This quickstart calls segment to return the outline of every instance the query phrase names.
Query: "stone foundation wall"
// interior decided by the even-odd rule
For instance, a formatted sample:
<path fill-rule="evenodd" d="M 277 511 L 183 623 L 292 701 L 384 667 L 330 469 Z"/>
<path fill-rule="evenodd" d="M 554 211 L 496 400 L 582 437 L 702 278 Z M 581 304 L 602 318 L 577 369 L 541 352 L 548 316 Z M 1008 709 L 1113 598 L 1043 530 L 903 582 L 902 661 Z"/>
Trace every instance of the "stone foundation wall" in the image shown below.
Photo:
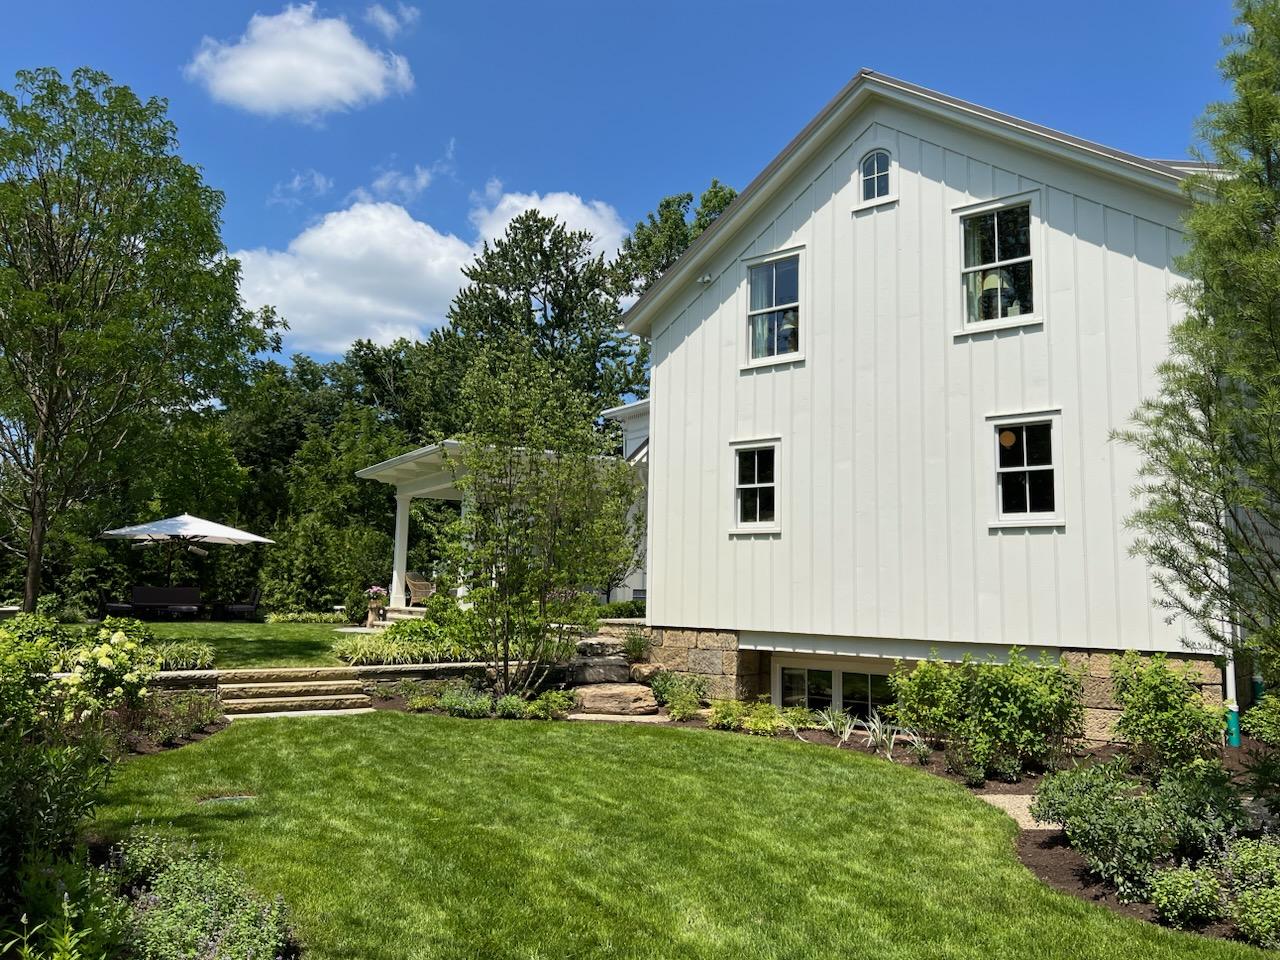
<path fill-rule="evenodd" d="M 1114 697 L 1114 688 L 1111 676 L 1112 652 L 1069 650 L 1062 653 L 1064 664 L 1083 673 L 1084 726 L 1086 740 L 1111 741 L 1117 739 L 1112 728 L 1120 713 L 1119 706 Z M 1206 702 L 1212 705 L 1221 705 L 1223 701 L 1222 671 L 1212 659 L 1202 657 L 1169 655 L 1168 659 L 1189 665 L 1197 685 Z"/>
<path fill-rule="evenodd" d="M 700 676 L 708 680 L 708 697 L 750 699 L 770 692 L 769 653 L 738 650 L 738 636 L 735 631 L 662 627 L 651 627 L 650 631 L 652 642 L 650 661 L 660 669 Z"/>

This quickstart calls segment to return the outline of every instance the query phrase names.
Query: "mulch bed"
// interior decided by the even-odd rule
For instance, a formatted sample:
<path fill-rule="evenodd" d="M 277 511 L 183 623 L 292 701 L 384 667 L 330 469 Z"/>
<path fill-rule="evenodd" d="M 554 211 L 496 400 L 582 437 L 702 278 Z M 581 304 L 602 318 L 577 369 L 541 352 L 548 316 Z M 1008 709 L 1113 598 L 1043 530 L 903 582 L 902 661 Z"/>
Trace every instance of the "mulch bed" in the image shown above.
<path fill-rule="evenodd" d="M 137 755 L 151 755 L 179 748 L 186 745 L 204 740 L 229 726 L 230 721 L 225 718 L 186 737 L 174 741 L 160 742 L 146 737 L 140 734 L 131 735 L 128 745 L 129 753 Z"/>

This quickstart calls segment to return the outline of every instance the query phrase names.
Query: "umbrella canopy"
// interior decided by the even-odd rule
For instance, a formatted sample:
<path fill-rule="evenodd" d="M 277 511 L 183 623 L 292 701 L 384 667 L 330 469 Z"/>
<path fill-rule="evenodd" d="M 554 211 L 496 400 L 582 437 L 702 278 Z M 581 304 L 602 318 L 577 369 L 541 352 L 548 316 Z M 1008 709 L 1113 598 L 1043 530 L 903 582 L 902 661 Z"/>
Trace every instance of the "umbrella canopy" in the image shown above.
<path fill-rule="evenodd" d="M 187 514 L 177 516 L 153 522 L 104 531 L 101 536 L 106 538 L 153 542 L 177 541 L 197 543 L 236 545 L 275 542 L 266 538 Z"/>

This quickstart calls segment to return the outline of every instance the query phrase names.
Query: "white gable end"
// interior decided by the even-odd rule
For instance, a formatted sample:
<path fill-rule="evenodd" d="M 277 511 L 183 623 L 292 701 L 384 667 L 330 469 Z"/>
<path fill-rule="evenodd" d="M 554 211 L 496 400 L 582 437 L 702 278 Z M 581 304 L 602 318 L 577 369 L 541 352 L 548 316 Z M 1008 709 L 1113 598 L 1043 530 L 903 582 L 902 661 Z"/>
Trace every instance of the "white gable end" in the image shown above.
<path fill-rule="evenodd" d="M 870 99 L 750 216 L 727 225 L 705 264 L 673 286 L 652 316 L 653 362 L 650 415 L 649 616 L 651 624 L 735 630 L 750 634 L 1101 648 L 1180 649 L 1180 634 L 1152 607 L 1149 571 L 1131 555 L 1124 525 L 1137 466 L 1135 455 L 1108 439 L 1154 385 L 1178 307 L 1170 299 L 1183 203 L 1176 195 L 898 103 Z M 1006 321 L 973 333 L 962 288 L 961 216 L 1007 197 L 1030 206 L 1034 305 Z M 1057 494 L 1052 522 L 1006 522 L 997 503 L 995 439 L 1002 419 L 1052 422 Z M 799 255 L 799 350 L 775 363 L 753 365 L 750 354 L 748 270 L 752 263 L 786 251 Z M 735 522 L 736 448 L 769 443 L 776 461 L 776 530 L 744 533 Z M 874 146 L 891 156 L 889 200 L 864 205 L 857 165 Z"/>

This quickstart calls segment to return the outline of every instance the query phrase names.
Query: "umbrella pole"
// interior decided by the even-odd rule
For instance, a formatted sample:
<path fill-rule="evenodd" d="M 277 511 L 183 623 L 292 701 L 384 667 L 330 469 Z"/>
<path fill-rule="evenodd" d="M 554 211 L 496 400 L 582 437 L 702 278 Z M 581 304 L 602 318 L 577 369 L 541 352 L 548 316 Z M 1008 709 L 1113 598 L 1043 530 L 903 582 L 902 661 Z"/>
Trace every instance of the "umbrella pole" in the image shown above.
<path fill-rule="evenodd" d="M 173 573 L 173 541 L 171 538 L 167 544 L 167 562 L 166 566 L 167 582 L 168 587 L 172 587 Z"/>

